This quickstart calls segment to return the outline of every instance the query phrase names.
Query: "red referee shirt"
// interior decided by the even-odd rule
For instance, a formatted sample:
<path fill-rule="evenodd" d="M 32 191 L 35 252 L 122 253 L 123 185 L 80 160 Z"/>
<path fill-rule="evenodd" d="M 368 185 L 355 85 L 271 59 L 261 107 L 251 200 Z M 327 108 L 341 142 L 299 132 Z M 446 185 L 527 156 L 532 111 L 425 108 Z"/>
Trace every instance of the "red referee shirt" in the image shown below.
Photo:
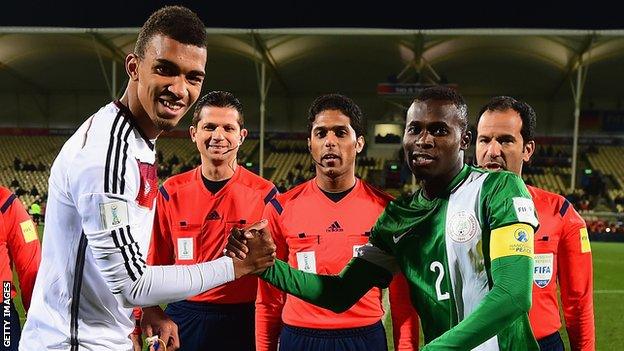
<path fill-rule="evenodd" d="M 147 263 L 153 265 L 186 265 L 210 261 L 222 256 L 230 231 L 234 227 L 244 227 L 261 219 L 264 206 L 278 192 L 273 184 L 238 165 L 234 174 L 223 188 L 214 194 L 206 189 L 201 174 L 201 167 L 169 178 L 160 189 L 157 201 L 152 238 L 149 250 Z M 257 280 L 256 276 L 247 276 L 188 299 L 190 301 L 225 304 L 253 302 L 256 296 Z"/>
<path fill-rule="evenodd" d="M 585 222 L 569 203 L 562 196 L 531 186 L 527 186 L 533 199 L 538 215 L 540 226 L 535 235 L 535 244 L 533 301 L 529 316 L 535 336 L 538 340 L 559 330 L 561 323 L 557 298 L 557 283 L 559 284 L 566 326 L 572 350 L 595 350 L 595 337 L 593 303 L 592 260 L 590 244 Z"/>
<path fill-rule="evenodd" d="M 16 268 L 20 285 L 23 304 L 27 312 L 30 305 L 32 293 L 41 257 L 41 251 L 39 239 L 36 228 L 29 215 L 22 204 L 9 189 L 0 186 L 0 276 L 3 282 L 12 282 L 12 265 Z M 16 293 L 15 286 L 11 283 L 11 296 L 15 297 Z"/>
<path fill-rule="evenodd" d="M 369 231 L 392 197 L 375 189 L 362 180 L 358 180 L 354 188 L 338 202 L 333 202 L 319 189 L 316 180 L 312 179 L 271 200 L 265 209 L 264 215 L 269 221 L 269 226 L 277 248 L 277 257 L 288 262 L 292 266 L 304 271 L 321 274 L 338 274 L 353 257 L 356 248 L 367 243 Z M 381 290 L 377 287 L 372 289 L 346 312 L 338 314 L 311 304 L 273 288 L 267 283 L 260 280 L 256 305 L 256 346 L 258 351 L 276 350 L 282 322 L 294 326 L 321 329 L 335 329 L 361 327 L 373 324 L 381 319 L 384 313 L 381 301 Z M 413 350 L 418 348 L 418 318 L 410 302 L 407 283 L 401 274 L 390 285 L 390 299 L 396 350 Z"/>

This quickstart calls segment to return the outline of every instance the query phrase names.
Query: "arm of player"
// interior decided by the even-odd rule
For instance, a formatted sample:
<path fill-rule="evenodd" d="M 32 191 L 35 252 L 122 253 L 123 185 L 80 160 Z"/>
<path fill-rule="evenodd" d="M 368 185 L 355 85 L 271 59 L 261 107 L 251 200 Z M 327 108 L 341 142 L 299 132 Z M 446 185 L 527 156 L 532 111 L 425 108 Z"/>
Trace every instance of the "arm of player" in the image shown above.
<path fill-rule="evenodd" d="M 148 210 L 141 208 L 135 200 L 139 187 L 137 183 L 140 178 L 137 164 L 130 156 L 126 166 L 126 193 L 104 192 L 105 166 L 85 158 L 89 156 L 86 152 L 83 158 L 77 158 L 73 164 L 75 170 L 68 179 L 72 194 L 77 194 L 73 201 L 81 217 L 84 238 L 102 275 L 110 290 L 124 307 L 147 306 L 182 300 L 233 280 L 243 275 L 255 272 L 259 268 L 264 269 L 272 264 L 273 258 L 268 245 L 264 251 L 260 250 L 246 259 L 234 261 L 228 257 L 223 257 L 210 262 L 181 266 L 147 266 L 143 258 L 145 250 L 135 238 L 144 238 L 152 233 L 141 233 L 140 218 L 133 218 L 133 214 Z"/>
<path fill-rule="evenodd" d="M 492 232 L 490 245 L 491 271 L 493 284 L 492 288 L 472 313 L 454 327 L 432 341 L 424 347 L 422 351 L 443 350 L 469 350 L 481 344 L 494 336 L 501 330 L 511 325 L 521 315 L 527 313 L 531 305 L 531 294 L 533 266 L 533 237 L 534 229 L 530 225 L 518 223 L 496 229 Z M 512 242 L 515 232 L 521 232 L 525 235 L 521 243 Z"/>
<path fill-rule="evenodd" d="M 373 287 L 386 288 L 391 281 L 393 273 L 399 270 L 393 257 L 369 243 L 358 249 L 358 257 L 352 259 L 338 275 L 320 275 L 304 272 L 291 267 L 285 261 L 275 260 L 275 264 L 264 271 L 259 277 L 281 290 L 317 306 L 325 308 L 337 313 L 344 312 L 352 306 Z M 253 249 L 249 248 L 247 242 L 254 235 L 245 231 L 234 232 L 230 235 L 226 248 L 228 257 L 244 258 L 253 253 Z M 264 228 L 261 232 L 266 238 L 271 236 Z"/>
<path fill-rule="evenodd" d="M 147 264 L 152 265 L 171 265 L 175 264 L 173 245 L 171 241 L 171 233 L 170 228 L 168 201 L 166 201 L 165 194 L 168 195 L 164 185 L 159 188 L 159 192 L 157 198 L 152 235 L 149 246 L 147 257 Z M 138 325 L 132 333 L 141 335 L 142 331 L 141 324 L 143 313 L 140 307 L 135 307 L 133 313 Z M 150 316 L 146 317 L 144 325 L 151 326 L 148 322 L 155 319 Z M 174 325 L 173 321 L 168 321 Z M 146 336 L 152 336 L 151 334 Z"/>
<path fill-rule="evenodd" d="M 341 313 L 346 311 L 351 307 L 373 287 L 386 288 L 392 279 L 392 273 L 379 266 L 360 258 L 353 258 L 338 275 L 320 275 L 304 272 L 291 267 L 286 263 L 280 260 L 276 260 L 274 265 L 261 274 L 261 278 L 278 288 L 307 302 L 330 310 L 336 313 Z"/>
<path fill-rule="evenodd" d="M 560 288 L 562 305 L 571 348 L 574 350 L 591 351 L 595 350 L 595 332 L 593 302 L 593 278 L 591 249 L 587 230 L 583 219 L 570 205 L 563 217 L 563 232 L 560 240 L 557 258 L 558 262 L 558 280 Z"/>
<path fill-rule="evenodd" d="M 255 329 L 256 351 L 276 351 L 278 347 L 278 341 L 282 326 L 282 312 L 286 299 L 286 294 L 267 283 L 259 279 L 256 300 Z M 288 248 L 281 231 L 279 216 L 272 205 L 267 205 L 264 210 L 263 218 L 267 218 L 268 222 L 268 227 L 276 246 L 276 258 L 286 260 L 288 256 Z"/>
<path fill-rule="evenodd" d="M 7 243 L 9 254 L 13 261 L 20 285 L 22 300 L 25 310 L 28 311 L 31 299 L 35 281 L 39 266 L 41 257 L 41 248 L 39 239 L 36 228 L 29 215 L 19 199 L 15 198 L 4 214 L 4 218 L 10 220 L 4 223 L 7 229 Z"/>
<path fill-rule="evenodd" d="M 418 350 L 419 336 L 419 321 L 418 316 L 411 302 L 409 288 L 406 278 L 402 273 L 396 273 L 389 287 L 389 297 L 391 314 L 393 329 L 393 335 L 395 350 L 400 351 L 407 351 Z"/>

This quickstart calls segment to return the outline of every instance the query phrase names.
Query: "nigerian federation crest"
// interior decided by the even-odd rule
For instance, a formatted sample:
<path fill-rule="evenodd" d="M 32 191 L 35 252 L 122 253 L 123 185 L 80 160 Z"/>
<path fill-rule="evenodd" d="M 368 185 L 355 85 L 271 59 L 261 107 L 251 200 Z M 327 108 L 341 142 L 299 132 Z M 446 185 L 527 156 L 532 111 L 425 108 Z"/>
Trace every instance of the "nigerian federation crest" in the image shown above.
<path fill-rule="evenodd" d="M 447 233 L 453 241 L 460 243 L 464 243 L 469 241 L 477 234 L 478 230 L 478 223 L 476 217 L 471 213 L 465 211 L 461 211 L 452 215 L 449 221 L 447 229 Z"/>

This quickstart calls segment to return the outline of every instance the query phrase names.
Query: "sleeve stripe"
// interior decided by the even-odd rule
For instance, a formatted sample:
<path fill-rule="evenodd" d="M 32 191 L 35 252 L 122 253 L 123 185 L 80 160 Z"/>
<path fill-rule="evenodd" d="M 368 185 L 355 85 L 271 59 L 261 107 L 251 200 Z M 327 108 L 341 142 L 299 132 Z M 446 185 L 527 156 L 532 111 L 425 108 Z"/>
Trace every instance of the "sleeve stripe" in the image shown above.
<path fill-rule="evenodd" d="M 119 194 L 124 194 L 125 190 L 125 181 L 124 177 L 126 172 L 127 153 L 129 145 L 127 140 L 132 130 L 132 125 L 127 117 L 124 117 L 120 111 L 117 115 L 111 129 L 110 136 L 109 145 L 106 158 L 105 169 L 105 174 L 104 191 L 108 193 Z"/>
<path fill-rule="evenodd" d="M 265 205 L 275 196 L 278 191 L 276 187 L 273 187 L 273 188 L 264 199 L 264 203 Z"/>
<path fill-rule="evenodd" d="M 143 265 L 140 265 L 137 261 L 137 257 L 142 260 L 142 256 L 139 250 L 139 248 L 138 244 L 133 238 L 130 231 L 130 225 L 126 226 L 127 235 L 129 239 L 130 244 L 127 246 L 130 253 L 133 265 L 136 267 L 139 276 L 143 275 Z M 136 252 L 134 247 L 134 246 L 136 246 Z"/>
<path fill-rule="evenodd" d="M 88 244 L 86 235 L 82 232 L 80 237 L 76 257 L 76 262 L 73 280 L 71 305 L 70 308 L 70 351 L 78 351 L 78 318 L 79 306 L 81 294 L 81 290 L 84 274 L 85 257 L 87 245 Z"/>
<path fill-rule="evenodd" d="M 128 274 L 133 281 L 138 280 L 137 276 L 143 275 L 143 269 L 146 264 L 139 250 L 138 243 L 134 241 L 130 233 L 130 227 L 126 226 L 125 230 L 121 228 L 111 231 L 112 237 L 115 245 L 120 251 L 124 260 L 124 265 Z M 127 239 L 125 234 L 129 237 Z M 132 268 L 133 265 L 135 269 Z M 129 264 L 132 263 L 132 266 Z"/>
<path fill-rule="evenodd" d="M 565 200 L 560 210 L 559 211 L 560 216 L 563 217 L 566 213 L 570 205 L 569 201 L 567 200 Z"/>
<path fill-rule="evenodd" d="M 274 198 L 269 201 L 269 203 L 275 208 L 279 215 L 281 215 L 283 211 L 283 209 L 281 205 L 277 200 L 278 199 Z"/>
<path fill-rule="evenodd" d="M 124 136 L 124 141 L 125 143 L 123 153 L 122 165 L 122 169 L 120 178 L 121 178 L 120 188 L 121 194 L 124 194 L 125 188 L 125 177 L 126 169 L 127 153 L 129 145 L 129 143 L 127 142 L 129 135 L 132 130 L 132 128 L 128 128 Z"/>
<path fill-rule="evenodd" d="M 7 210 L 11 205 L 16 198 L 16 196 L 15 194 L 11 194 L 7 199 L 0 209 L 1 214 L 2 213 L 5 213 Z"/>
<path fill-rule="evenodd" d="M 114 121 L 111 129 L 111 133 L 109 141 L 109 145 L 106 157 L 105 165 L 104 184 L 104 192 L 107 193 L 110 191 L 109 186 L 109 182 L 108 182 L 110 171 L 110 163 L 111 159 L 114 140 L 114 132 L 121 115 L 121 111 L 119 111 Z"/>
<path fill-rule="evenodd" d="M 169 201 L 169 195 L 168 193 L 164 187 L 165 186 L 160 186 L 159 190 L 162 195 L 166 201 Z"/>
<path fill-rule="evenodd" d="M 115 152 L 115 158 L 113 171 L 112 176 L 112 193 L 118 193 L 123 194 L 118 187 L 119 172 L 121 147 L 122 135 L 124 131 L 124 128 L 129 128 L 128 119 L 124 118 L 122 123 L 117 133 Z"/>
<path fill-rule="evenodd" d="M 126 252 L 122 245 L 120 245 L 120 242 L 118 237 L 117 236 L 118 234 L 116 230 L 113 230 L 112 232 L 111 230 L 112 238 L 116 247 L 119 248 L 124 260 L 124 266 L 125 266 L 129 276 L 133 282 L 137 280 L 137 278 L 131 268 L 129 264 L 129 260 Z M 118 228 L 120 236 L 123 229 L 124 228 Z"/>

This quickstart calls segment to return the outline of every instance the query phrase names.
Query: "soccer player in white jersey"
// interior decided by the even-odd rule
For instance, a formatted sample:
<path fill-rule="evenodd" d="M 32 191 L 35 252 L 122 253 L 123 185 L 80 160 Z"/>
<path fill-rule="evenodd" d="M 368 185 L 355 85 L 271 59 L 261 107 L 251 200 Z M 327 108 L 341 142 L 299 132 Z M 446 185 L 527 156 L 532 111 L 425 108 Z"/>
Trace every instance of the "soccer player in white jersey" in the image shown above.
<path fill-rule="evenodd" d="M 131 350 L 133 346 L 129 336 L 135 325 L 131 316 L 133 306 L 154 305 L 187 298 L 272 264 L 272 250 L 266 250 L 250 260 L 233 260 L 226 256 L 210 262 L 185 266 L 146 266 L 145 259 L 152 227 L 157 186 L 154 143 L 161 131 L 173 129 L 199 95 L 205 74 L 206 50 L 204 25 L 192 11 L 178 6 L 162 8 L 151 15 L 140 31 L 134 52 L 126 57 L 125 66 L 130 80 L 121 99 L 108 104 L 90 117 L 64 145 L 51 170 L 41 266 L 35 285 L 31 307 L 21 340 L 20 350 Z"/>

